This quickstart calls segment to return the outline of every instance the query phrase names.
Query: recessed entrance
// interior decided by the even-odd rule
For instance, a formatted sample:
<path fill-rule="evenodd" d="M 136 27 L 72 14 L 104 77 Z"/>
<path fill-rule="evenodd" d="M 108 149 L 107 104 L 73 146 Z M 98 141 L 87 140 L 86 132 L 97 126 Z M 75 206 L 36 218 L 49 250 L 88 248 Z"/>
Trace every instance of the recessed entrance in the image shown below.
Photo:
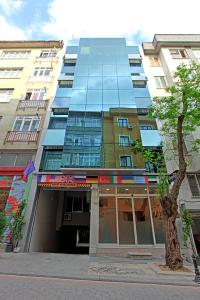
<path fill-rule="evenodd" d="M 29 251 L 63 253 L 68 253 L 89 254 L 90 221 L 90 191 L 82 190 L 59 190 L 41 189 L 39 194 L 33 228 Z"/>

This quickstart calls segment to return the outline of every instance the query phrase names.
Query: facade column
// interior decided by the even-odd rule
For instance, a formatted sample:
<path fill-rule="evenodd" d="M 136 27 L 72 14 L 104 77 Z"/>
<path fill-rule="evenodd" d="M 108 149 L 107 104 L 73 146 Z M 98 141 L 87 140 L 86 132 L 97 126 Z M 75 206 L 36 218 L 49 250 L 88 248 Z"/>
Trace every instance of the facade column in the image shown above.
<path fill-rule="evenodd" d="M 93 184 L 91 190 L 91 199 L 90 218 L 90 243 L 89 254 L 92 255 L 96 255 L 97 251 L 99 236 L 99 197 L 98 186 L 97 184 Z"/>

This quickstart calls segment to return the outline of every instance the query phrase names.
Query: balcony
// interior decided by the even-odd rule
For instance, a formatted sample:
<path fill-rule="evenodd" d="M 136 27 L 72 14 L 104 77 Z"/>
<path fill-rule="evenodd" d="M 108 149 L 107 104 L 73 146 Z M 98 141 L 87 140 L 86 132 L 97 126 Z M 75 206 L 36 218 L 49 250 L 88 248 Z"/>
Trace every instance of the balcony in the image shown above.
<path fill-rule="evenodd" d="M 54 77 L 52 76 L 29 76 L 28 83 L 37 82 L 50 82 L 50 83 L 52 82 Z"/>
<path fill-rule="evenodd" d="M 48 62 L 53 63 L 53 62 L 57 63 L 59 59 L 59 57 L 58 56 L 52 57 L 39 57 L 41 56 L 35 58 L 35 63 Z"/>
<path fill-rule="evenodd" d="M 4 143 L 11 142 L 9 143 L 18 142 L 26 142 L 28 143 L 33 142 L 37 143 L 38 141 L 40 132 L 38 131 L 8 131 L 5 139 Z"/>
<path fill-rule="evenodd" d="M 48 101 L 50 100 L 20 100 L 17 107 L 17 110 L 21 109 L 25 110 L 27 108 L 37 108 L 37 110 L 41 109 L 45 109 L 46 110 L 48 105 Z"/>

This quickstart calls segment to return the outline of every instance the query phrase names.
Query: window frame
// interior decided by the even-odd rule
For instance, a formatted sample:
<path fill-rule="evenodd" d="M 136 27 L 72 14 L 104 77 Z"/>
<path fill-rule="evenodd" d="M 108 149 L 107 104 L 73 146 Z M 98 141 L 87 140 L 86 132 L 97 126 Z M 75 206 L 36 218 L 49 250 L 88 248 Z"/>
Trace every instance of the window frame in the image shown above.
<path fill-rule="evenodd" d="M 42 77 L 50 77 L 53 70 L 53 68 L 51 67 L 35 67 L 34 71 L 33 72 L 33 77 L 37 77 L 35 78 Z M 45 72 L 46 72 L 49 71 L 49 74 L 45 74 Z"/>
<path fill-rule="evenodd" d="M 0 89 L 0 99 L 0 103 L 9 103 L 13 93 L 14 89 Z M 2 94 L 4 93 L 1 91 L 6 91 L 7 93 L 3 94 L 8 96 L 6 97 L 4 96 L 3 98 L 1 95 Z"/>
<path fill-rule="evenodd" d="M 200 198 L 200 174 L 192 174 L 188 173 L 187 175 L 186 173 L 188 183 L 192 197 L 193 198 Z M 196 193 L 196 196 L 194 190 L 192 190 L 192 184 L 190 180 L 189 181 L 189 176 L 194 176 L 195 182 L 195 186 L 196 184 L 195 188 L 196 188 L 198 192 L 198 196 Z M 199 176 L 199 181 L 197 177 L 197 176 Z"/>
<path fill-rule="evenodd" d="M 121 127 L 123 128 L 128 126 L 129 125 L 128 118 L 119 117 L 118 119 L 117 117 L 117 121 L 118 127 Z M 120 122 L 122 119 L 122 127 L 120 124 Z M 123 123 L 124 123 L 123 121 L 125 121 L 125 122 L 126 123 L 124 127 Z"/>
<path fill-rule="evenodd" d="M 44 100 L 46 93 L 46 89 L 42 88 L 35 88 L 31 89 L 28 89 L 25 96 L 25 100 L 30 101 L 35 101 Z M 28 99 L 28 94 L 30 94 L 31 93 L 30 99 L 29 97 Z M 36 99 L 33 98 L 37 95 Z M 41 98 L 41 94 L 43 94 L 42 96 Z M 39 91 L 38 93 L 36 92 Z"/>
<path fill-rule="evenodd" d="M 166 77 L 164 76 L 154 76 L 155 81 L 157 89 L 166 89 L 167 88 L 167 84 Z M 164 80 L 164 85 L 166 86 L 163 86 L 163 84 L 162 80 Z"/>
<path fill-rule="evenodd" d="M 25 50 L 13 51 L 9 51 L 5 50 L 4 52 L 3 50 L 0 56 L 1 59 L 24 59 L 28 58 L 29 54 L 30 56 L 31 50 Z M 26 53 L 26 55 L 22 55 L 22 53 Z M 14 55 L 11 55 L 12 54 Z"/>
<path fill-rule="evenodd" d="M 37 132 L 40 125 L 41 117 L 29 116 L 17 116 L 14 122 L 12 129 L 12 131 L 25 132 Z M 29 127 L 28 130 L 23 130 L 23 128 L 25 124 L 25 122 L 28 122 L 26 121 L 30 121 Z M 36 130 L 29 130 L 32 128 L 33 124 L 34 121 L 38 121 L 37 126 L 38 127 L 34 129 Z M 20 130 L 15 130 L 16 124 L 18 121 L 22 121 L 21 122 L 19 129 Z"/>
<path fill-rule="evenodd" d="M 4 79 L 4 78 L 8 79 L 12 78 L 10 79 L 15 78 L 20 78 L 21 73 L 23 69 L 24 68 L 0 68 L 0 79 Z"/>
<path fill-rule="evenodd" d="M 160 67 L 161 65 L 159 58 L 155 56 L 149 56 L 148 59 L 149 57 L 149 62 L 151 67 Z"/>
<path fill-rule="evenodd" d="M 184 48 L 170 48 L 169 51 L 172 58 L 173 59 L 188 59 L 189 57 L 189 56 L 186 49 Z M 184 52 L 184 56 L 183 54 Z M 173 52 L 175 53 L 172 53 Z"/>
<path fill-rule="evenodd" d="M 120 157 L 120 167 L 128 168 L 132 168 L 133 167 L 133 163 L 132 156 L 131 155 L 121 154 Z M 127 159 L 126 162 L 126 166 L 122 164 L 122 157 L 126 158 L 124 157 L 128 158 L 129 156 L 130 160 L 130 165 L 127 165 Z"/>
<path fill-rule="evenodd" d="M 119 146 L 122 147 L 129 147 L 130 145 L 130 136 L 128 135 L 119 135 Z M 123 141 L 120 140 L 123 138 L 127 138 L 127 142 Z"/>
<path fill-rule="evenodd" d="M 53 49 L 48 49 L 46 50 L 42 50 L 39 57 L 44 59 L 47 58 L 53 58 L 57 56 L 58 51 Z M 42 55 L 46 53 L 48 55 Z"/>

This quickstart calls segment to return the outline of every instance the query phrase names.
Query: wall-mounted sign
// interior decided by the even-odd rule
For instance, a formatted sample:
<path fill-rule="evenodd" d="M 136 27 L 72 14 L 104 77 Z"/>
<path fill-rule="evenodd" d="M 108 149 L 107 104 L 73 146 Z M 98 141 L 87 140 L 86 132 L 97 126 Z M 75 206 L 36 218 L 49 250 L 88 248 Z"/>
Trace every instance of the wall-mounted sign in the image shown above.
<path fill-rule="evenodd" d="M 97 184 L 147 184 L 151 182 L 157 182 L 157 177 L 155 176 L 129 176 L 131 175 L 125 176 L 81 176 L 59 175 L 39 175 L 37 178 L 38 186 L 64 187 L 68 186 L 69 187 L 81 187 L 81 184 L 89 184 L 89 187 L 92 183 Z"/>
<path fill-rule="evenodd" d="M 86 184 L 88 183 L 84 184 L 85 183 L 81 184 L 75 183 L 57 182 L 40 182 L 39 181 L 38 186 L 44 187 L 55 188 L 63 188 L 67 187 L 72 188 L 90 188 L 91 186 L 91 184 Z"/>

